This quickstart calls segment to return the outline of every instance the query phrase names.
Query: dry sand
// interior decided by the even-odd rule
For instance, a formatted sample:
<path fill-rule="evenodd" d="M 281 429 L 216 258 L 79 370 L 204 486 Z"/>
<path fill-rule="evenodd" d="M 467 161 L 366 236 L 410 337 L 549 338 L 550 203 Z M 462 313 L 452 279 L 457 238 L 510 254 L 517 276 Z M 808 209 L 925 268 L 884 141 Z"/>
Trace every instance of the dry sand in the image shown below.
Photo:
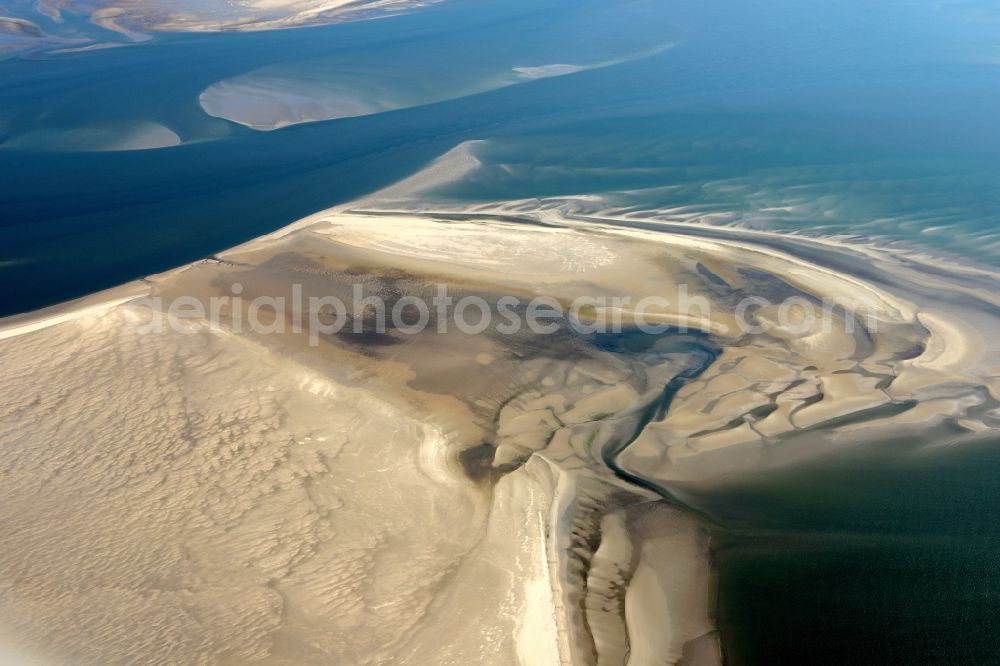
<path fill-rule="evenodd" d="M 9 649 L 36 655 L 39 663 L 284 664 L 718 664 L 706 535 L 696 520 L 669 502 L 673 482 L 703 482 L 890 435 L 947 427 L 970 432 L 997 427 L 997 347 L 980 332 L 997 329 L 995 278 L 987 273 L 952 274 L 885 254 L 873 264 L 869 250 L 735 230 L 680 229 L 653 218 L 574 216 L 561 204 L 514 202 L 470 209 L 416 210 L 405 198 L 477 167 L 468 146 L 381 197 L 324 213 L 218 256 L 78 304 L 5 323 L 2 329 L 0 523 L 6 536 L 0 555 L 0 608 Z M 244 325 L 254 296 L 331 295 L 349 302 L 356 282 L 392 302 L 406 295 L 429 296 L 442 283 L 457 297 L 546 296 L 565 304 L 583 296 L 670 296 L 681 285 L 711 306 L 704 312 L 659 303 L 649 318 L 699 330 L 689 336 L 667 335 L 643 352 L 627 353 L 567 332 L 554 335 L 440 332 L 324 335 L 312 346 L 307 331 L 265 335 Z M 740 330 L 733 305 L 746 294 L 864 305 L 864 318 L 834 310 L 831 327 L 782 328 L 776 306 L 757 309 L 753 321 L 772 325 L 765 334 Z M 137 331 L 163 308 L 141 295 L 211 302 L 239 283 L 243 301 L 222 307 L 216 324 L 191 318 L 160 334 Z M 635 309 L 626 304 L 587 312 L 634 320 Z M 678 389 L 663 418 L 648 419 L 669 386 Z"/>

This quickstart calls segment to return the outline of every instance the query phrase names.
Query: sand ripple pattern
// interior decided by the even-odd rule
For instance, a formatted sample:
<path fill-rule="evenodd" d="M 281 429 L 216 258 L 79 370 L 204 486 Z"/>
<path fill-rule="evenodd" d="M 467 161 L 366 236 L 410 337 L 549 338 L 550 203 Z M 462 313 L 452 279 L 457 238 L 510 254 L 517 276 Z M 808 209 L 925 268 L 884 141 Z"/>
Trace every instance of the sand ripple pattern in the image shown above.
<path fill-rule="evenodd" d="M 107 295 L 107 307 L 71 308 L 0 331 L 0 447 L 0 522 L 7 539 L 0 557 L 0 596 L 6 644 L 47 661 L 78 664 L 385 663 L 597 664 L 719 663 L 705 532 L 674 492 L 678 481 L 708 486 L 721 477 L 917 433 L 940 443 L 960 443 L 998 428 L 997 343 L 987 337 L 1000 311 L 994 275 L 865 247 L 738 230 L 677 225 L 656 215 L 583 213 L 567 199 L 430 209 L 367 201 L 320 215 L 224 254 Z M 254 296 L 336 295 L 347 301 L 358 280 L 390 304 L 406 295 L 427 295 L 444 282 L 455 296 L 545 295 L 566 303 L 585 295 L 642 297 L 675 293 L 681 283 L 712 305 L 706 313 L 663 306 L 645 314 L 689 333 L 668 332 L 635 348 L 622 338 L 599 341 L 565 330 L 550 336 L 388 331 L 380 336 L 329 334 L 310 347 L 306 333 L 258 334 L 234 325 Z M 733 306 L 746 295 L 863 303 L 866 319 L 835 309 L 835 326 L 792 332 L 771 306 L 754 310 L 766 332 L 740 330 Z M 208 300 L 237 284 L 246 299 L 215 323 L 188 319 L 180 329 L 144 336 L 129 325 L 156 313 L 137 293 Z M 618 307 L 627 322 L 636 312 Z"/>

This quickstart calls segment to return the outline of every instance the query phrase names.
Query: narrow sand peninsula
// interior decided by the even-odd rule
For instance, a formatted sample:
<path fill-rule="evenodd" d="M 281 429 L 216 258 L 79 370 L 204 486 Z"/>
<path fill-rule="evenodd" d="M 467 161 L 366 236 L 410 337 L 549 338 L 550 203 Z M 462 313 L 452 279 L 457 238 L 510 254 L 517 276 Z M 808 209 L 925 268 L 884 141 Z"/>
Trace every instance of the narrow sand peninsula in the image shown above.
<path fill-rule="evenodd" d="M 5 374 L 0 383 L 0 444 L 4 449 L 0 512 L 7 545 L 0 554 L 0 599 L 12 648 L 57 663 L 252 663 L 719 664 L 706 533 L 672 498 L 675 481 L 709 484 L 722 476 L 909 432 L 973 433 L 997 428 L 998 350 L 980 331 L 997 330 L 996 280 L 987 273 L 953 274 L 875 251 L 739 231 L 672 226 L 656 218 L 573 216 L 564 203 L 514 202 L 470 209 L 407 210 L 406 196 L 477 168 L 468 146 L 376 199 L 316 215 L 275 234 L 76 307 L 8 323 L 0 348 Z M 410 295 L 430 299 L 441 284 L 457 299 L 474 294 L 494 306 L 505 296 L 545 296 L 560 304 L 595 295 L 633 299 L 579 311 L 589 323 L 611 316 L 636 325 L 640 298 L 676 294 L 680 284 L 709 307 L 701 309 L 659 302 L 644 314 L 676 328 L 654 335 L 589 336 L 560 323 L 554 333 L 444 330 L 373 329 L 367 313 L 353 326 L 311 338 L 290 319 L 261 315 L 268 331 L 248 327 L 252 298 L 334 296 L 351 305 L 357 283 L 392 306 Z M 741 330 L 734 305 L 749 295 L 834 304 L 829 327 L 813 321 L 792 332 L 772 305 L 755 308 L 749 317 L 768 331 Z M 142 330 L 180 296 L 209 310 L 213 298 L 225 298 L 214 321 L 188 317 L 157 333 Z"/>

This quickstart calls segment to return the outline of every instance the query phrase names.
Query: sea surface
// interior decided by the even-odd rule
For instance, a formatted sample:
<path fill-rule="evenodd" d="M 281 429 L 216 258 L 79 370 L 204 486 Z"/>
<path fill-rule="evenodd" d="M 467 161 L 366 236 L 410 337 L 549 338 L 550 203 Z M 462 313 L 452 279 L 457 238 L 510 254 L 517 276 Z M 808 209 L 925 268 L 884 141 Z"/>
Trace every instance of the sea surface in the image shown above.
<path fill-rule="evenodd" d="M 691 500 L 714 521 L 713 562 L 719 574 L 719 624 L 725 652 L 732 664 L 1000 664 L 1000 637 L 995 629 L 1000 603 L 1000 521 L 996 498 L 1000 495 L 1000 440 L 993 438 L 951 447 L 912 441 L 881 442 L 782 471 L 759 473 Z"/>
<path fill-rule="evenodd" d="M 596 195 L 595 209 L 666 212 L 698 224 L 729 225 L 877 244 L 967 265 L 1000 266 L 1000 11 L 989 1 L 647 0 L 453 0 L 405 15 L 381 20 L 275 32 L 159 35 L 147 42 L 76 53 L 38 53 L 0 61 L 0 316 L 34 310 L 206 257 L 310 214 L 390 186 L 465 141 L 476 140 L 477 173 L 432 195 L 454 204 Z M 730 663 L 1000 664 L 1000 522 L 1000 459 L 995 445 L 927 448 L 936 442 L 893 442 L 875 449 L 742 480 L 697 502 L 713 521 L 720 588 L 718 612 Z M 259 131 L 204 113 L 198 96 L 217 83 L 262 74 L 308 93 L 311 80 L 359 91 L 368 115 Z M 124 151 L 122 140 L 151 127 L 169 129 L 181 145 Z"/>
<path fill-rule="evenodd" d="M 284 32 L 162 35 L 149 42 L 79 53 L 0 61 L 0 315 L 32 310 L 203 257 L 332 205 L 384 187 L 467 139 L 485 140 L 483 174 L 449 196 L 479 200 L 621 192 L 622 204 L 641 208 L 680 207 L 732 217 L 735 224 L 797 232 L 857 236 L 946 250 L 976 262 L 995 264 L 1000 256 L 1000 36 L 1000 19 L 989 3 L 919 1 L 855 2 L 641 0 L 637 2 L 457 0 L 400 17 Z M 405 80 L 413 107 L 262 133 L 203 113 L 198 95 L 214 83 L 278 65 L 305 78 L 343 71 L 346 86 L 369 54 L 366 76 L 386 88 Z M 127 130 L 137 123 L 156 123 L 179 135 L 182 146 L 142 151 L 97 151 L 82 138 Z M 518 67 L 585 66 L 617 59 L 619 64 L 463 95 L 476 80 Z M 438 98 L 437 85 L 458 98 L 420 104 Z"/>

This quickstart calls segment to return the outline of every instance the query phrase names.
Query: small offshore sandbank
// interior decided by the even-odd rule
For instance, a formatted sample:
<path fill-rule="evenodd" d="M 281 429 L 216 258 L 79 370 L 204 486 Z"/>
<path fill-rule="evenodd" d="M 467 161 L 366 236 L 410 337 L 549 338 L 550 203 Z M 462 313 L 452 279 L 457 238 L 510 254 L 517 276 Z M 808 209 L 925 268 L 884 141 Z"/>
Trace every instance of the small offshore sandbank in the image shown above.
<path fill-rule="evenodd" d="M 430 53 L 421 58 L 427 61 L 412 78 L 401 82 L 394 67 L 364 67 L 357 63 L 344 64 L 336 60 L 318 60 L 272 65 L 259 70 L 214 83 L 199 95 L 199 104 L 208 115 L 228 120 L 256 130 L 269 131 L 297 124 L 369 115 L 450 100 L 546 78 L 559 77 L 611 66 L 655 54 L 667 49 L 670 45 L 660 45 L 641 52 L 631 53 L 587 64 L 547 64 L 527 66 L 506 65 L 500 62 L 484 62 L 479 65 L 455 65 L 453 53 Z"/>
<path fill-rule="evenodd" d="M 219 80 L 204 88 L 198 99 L 205 113 L 261 131 L 312 122 L 370 115 L 448 101 L 548 79 L 581 74 L 658 56 L 673 46 L 672 27 L 664 25 L 662 8 L 644 3 L 609 4 L 589 1 L 576 4 L 571 12 L 543 10 L 529 3 L 515 3 L 507 8 L 491 8 L 461 30 L 405 35 L 372 44 L 363 54 L 334 48 L 318 57 L 291 58 Z M 526 48 L 512 48 L 528 35 L 543 32 L 547 38 Z M 516 21 L 504 17 L 504 11 L 518 10 Z"/>
<path fill-rule="evenodd" d="M 11 17 L 0 16 L 0 35 L 9 35 L 15 37 L 40 38 L 42 35 L 40 28 L 33 22 L 29 20 Z"/>
<path fill-rule="evenodd" d="M 159 123 L 148 121 L 135 121 L 112 124 L 96 124 L 65 129 L 47 129 L 24 133 L 0 144 L 0 148 L 23 150 L 62 152 L 106 152 L 148 150 L 178 146 L 183 142 L 174 131 Z"/>

